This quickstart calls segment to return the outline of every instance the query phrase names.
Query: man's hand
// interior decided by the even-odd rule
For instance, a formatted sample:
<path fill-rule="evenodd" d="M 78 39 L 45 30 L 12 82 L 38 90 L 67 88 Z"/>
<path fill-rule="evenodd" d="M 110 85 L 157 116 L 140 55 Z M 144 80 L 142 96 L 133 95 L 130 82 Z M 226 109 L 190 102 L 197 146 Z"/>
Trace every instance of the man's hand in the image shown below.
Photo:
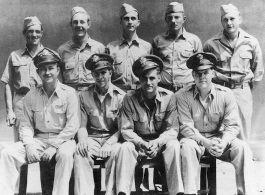
<path fill-rule="evenodd" d="M 208 140 L 204 142 L 204 145 L 205 147 L 212 156 L 219 157 L 223 154 L 223 152 L 227 145 L 227 143 L 219 138 L 213 138 L 212 140 L 206 139 Z"/>
<path fill-rule="evenodd" d="M 150 158 L 155 158 L 157 155 L 158 150 L 159 146 L 158 141 L 156 140 L 151 140 L 153 141 L 149 141 L 148 144 L 148 151 L 147 149 L 146 153 Z"/>
<path fill-rule="evenodd" d="M 106 157 L 110 156 L 111 152 L 111 145 L 106 142 L 105 143 L 100 149 L 99 152 L 99 157 L 102 158 L 108 158 Z"/>
<path fill-rule="evenodd" d="M 7 125 L 9 126 L 13 126 L 14 125 L 16 120 L 16 116 L 14 112 L 12 111 L 14 110 L 10 110 L 9 112 L 8 110 L 6 121 L 7 121 Z"/>
<path fill-rule="evenodd" d="M 42 154 L 41 156 L 41 160 L 48 162 L 50 162 L 50 161 L 55 154 L 57 150 L 57 149 L 51 146 L 45 150 Z"/>
<path fill-rule="evenodd" d="M 85 156 L 88 157 L 88 156 L 93 157 L 96 153 L 97 155 L 100 149 L 100 146 L 98 145 L 96 145 L 89 143 L 89 140 L 84 140 L 86 141 L 79 142 L 77 145 L 76 152 L 82 156 L 85 157 Z"/>
<path fill-rule="evenodd" d="M 31 146 L 27 146 L 26 149 L 26 153 L 28 161 L 29 164 L 37 162 L 41 161 L 40 160 L 40 152 L 38 152 L 34 145 L 29 145 Z"/>

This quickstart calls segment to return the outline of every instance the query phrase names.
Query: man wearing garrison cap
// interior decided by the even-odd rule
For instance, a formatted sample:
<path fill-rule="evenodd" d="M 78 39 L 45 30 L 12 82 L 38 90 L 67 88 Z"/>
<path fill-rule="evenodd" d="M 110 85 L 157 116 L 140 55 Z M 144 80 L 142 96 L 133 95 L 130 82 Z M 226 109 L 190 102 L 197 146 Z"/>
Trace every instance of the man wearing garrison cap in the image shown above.
<path fill-rule="evenodd" d="M 216 63 L 216 57 L 210 53 L 196 53 L 187 60 L 187 67 L 191 69 L 195 84 L 187 88 L 182 89 L 177 92 L 174 97 L 177 102 L 177 107 L 180 127 L 179 129 L 181 137 L 180 143 L 181 157 L 181 165 L 183 180 L 185 194 L 196 194 L 199 189 L 200 169 L 199 162 L 204 153 L 208 153 L 213 156 L 223 161 L 231 162 L 235 169 L 237 185 L 237 193 L 241 195 L 256 195 L 253 161 L 252 160 L 252 153 L 248 145 L 243 141 L 236 138 L 240 130 L 238 119 L 239 119 L 236 101 L 232 91 L 225 87 L 211 83 L 215 73 L 213 69 Z"/>
<path fill-rule="evenodd" d="M 175 2 L 171 2 L 166 8 L 165 15 L 165 20 L 168 27 L 168 31 L 161 34 L 155 37 L 152 44 L 153 48 L 153 53 L 159 57 L 163 60 L 164 64 L 163 72 L 161 74 L 161 81 L 159 85 L 174 92 L 178 91 L 181 88 L 189 86 L 195 83 L 191 74 L 191 70 L 187 68 L 186 63 L 187 59 L 192 55 L 202 50 L 202 45 L 200 40 L 197 36 L 186 31 L 183 26 L 186 20 L 186 17 L 184 12 L 184 8 L 182 3 Z"/>
<path fill-rule="evenodd" d="M 0 166 L 0 194 L 13 195 L 15 183 L 19 173 L 19 168 L 24 164 L 28 164 L 43 161 L 49 162 L 54 157 L 56 161 L 54 182 L 52 195 L 57 195 L 68 194 L 69 186 L 69 182 L 73 167 L 74 155 L 76 144 L 73 139 L 80 126 L 79 107 L 78 98 L 75 90 L 59 82 L 57 78 L 60 71 L 60 57 L 52 50 L 45 48 L 34 58 L 34 62 L 43 85 L 31 90 L 25 97 L 23 103 L 23 116 L 20 123 L 20 133 L 21 141 L 15 143 L 7 147 L 1 151 Z"/>
<path fill-rule="evenodd" d="M 5 85 L 5 95 L 7 118 L 6 116 L 7 126 L 13 126 L 14 136 L 14 141 L 16 142 L 20 140 L 19 135 L 19 128 L 20 120 L 23 114 L 22 109 L 23 101 L 24 97 L 31 89 L 41 85 L 41 80 L 36 72 L 36 68 L 33 62 L 33 59 L 43 48 L 42 44 L 40 43 L 43 32 L 43 28 L 41 23 L 37 17 L 33 16 L 34 17 L 26 17 L 24 20 L 22 31 L 24 38 L 25 36 L 26 43 L 25 48 L 22 48 L 11 53 L 7 61 L 5 69 L 2 76 L 1 80 Z M 21 169 L 21 176 L 19 192 L 20 195 L 26 194 L 27 180 L 27 166 L 23 166 Z"/>
<path fill-rule="evenodd" d="M 216 55 L 218 61 L 215 67 L 216 71 L 212 82 L 214 82 L 232 89 L 237 101 L 239 112 L 241 130 L 239 134 L 239 138 L 249 142 L 251 131 L 252 105 L 253 104 L 251 90 L 256 84 L 256 83 L 262 79 L 264 73 L 264 69 L 261 49 L 257 39 L 250 35 L 240 28 L 242 20 L 241 16 L 237 8 L 231 4 L 220 6 L 221 16 L 221 22 L 223 27 L 222 31 L 207 41 L 204 45 L 203 50 L 206 52 L 210 52 Z"/>
<path fill-rule="evenodd" d="M 86 68 L 91 71 L 95 82 L 95 84 L 91 85 L 88 89 L 80 93 L 81 119 L 81 125 L 77 135 L 78 141 L 75 157 L 74 174 L 75 172 L 75 195 L 94 194 L 94 190 L 95 186 L 94 182 L 93 173 L 94 160 L 98 157 L 102 158 L 107 161 L 105 162 L 106 172 L 106 195 L 116 194 L 115 185 L 115 161 L 116 156 L 121 144 L 117 142 L 120 138 L 119 114 L 122 101 L 125 93 L 111 83 L 111 79 L 113 68 L 113 64 L 114 60 L 107 54 L 93 54 L 85 64 Z"/>
<path fill-rule="evenodd" d="M 136 30 L 140 23 L 139 13 L 135 8 L 128 4 L 124 3 L 120 10 L 120 22 L 122 29 L 122 34 L 121 38 L 108 44 L 107 46 L 107 50 L 114 59 L 114 70 L 112 78 L 112 82 L 117 86 L 126 92 L 126 91 L 135 89 L 139 87 L 139 81 L 132 71 L 132 66 L 135 61 L 141 56 L 146 54 L 150 54 L 152 49 L 151 44 L 141 39 L 137 35 Z"/>
<path fill-rule="evenodd" d="M 148 158 L 153 158 L 160 162 L 163 158 L 165 168 L 168 190 L 170 195 L 174 195 L 183 192 L 183 188 L 182 179 L 180 171 L 180 147 L 177 138 L 179 130 L 176 106 L 176 99 L 171 99 L 172 92 L 163 88 L 157 87 L 161 77 L 160 75 L 163 68 L 163 61 L 155 55 L 144 55 L 134 62 L 132 69 L 135 76 L 139 78 L 141 84 L 141 88 L 129 92 L 125 95 L 121 111 L 121 132 L 123 137 L 126 141 L 122 145 L 118 154 L 116 165 L 116 190 L 119 195 L 130 194 L 132 186 L 132 180 L 137 162 L 138 159 Z"/>
<path fill-rule="evenodd" d="M 91 25 L 90 17 L 86 11 L 81 7 L 73 7 L 71 11 L 70 18 L 70 24 L 73 34 L 72 40 L 65 43 L 58 48 L 58 52 L 62 60 L 62 75 L 64 84 L 65 84 L 74 88 L 79 92 L 87 88 L 90 84 L 94 83 L 94 81 L 90 71 L 85 68 L 85 63 L 92 54 L 97 53 L 104 53 L 105 49 L 104 45 L 94 40 L 89 36 L 87 32 Z"/>

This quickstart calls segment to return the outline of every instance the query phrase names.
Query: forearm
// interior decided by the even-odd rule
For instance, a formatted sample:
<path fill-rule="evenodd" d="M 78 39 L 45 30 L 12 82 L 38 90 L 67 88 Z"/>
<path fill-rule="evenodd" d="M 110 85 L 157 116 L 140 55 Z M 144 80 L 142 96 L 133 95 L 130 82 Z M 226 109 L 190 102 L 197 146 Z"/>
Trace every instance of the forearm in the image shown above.
<path fill-rule="evenodd" d="M 112 144 L 117 143 L 121 134 L 121 133 L 122 132 L 118 131 L 112 135 L 107 141 L 106 143 L 110 145 L 114 145 Z"/>
<path fill-rule="evenodd" d="M 159 146 L 161 146 L 165 144 L 170 140 L 177 139 L 178 133 L 175 129 L 172 128 L 172 129 L 166 131 L 161 134 L 160 135 L 158 139 L 157 137 L 157 139 Z"/>
<path fill-rule="evenodd" d="M 6 112 L 9 113 L 11 111 L 13 111 L 13 88 L 7 83 L 5 86 L 5 98 L 6 108 Z"/>

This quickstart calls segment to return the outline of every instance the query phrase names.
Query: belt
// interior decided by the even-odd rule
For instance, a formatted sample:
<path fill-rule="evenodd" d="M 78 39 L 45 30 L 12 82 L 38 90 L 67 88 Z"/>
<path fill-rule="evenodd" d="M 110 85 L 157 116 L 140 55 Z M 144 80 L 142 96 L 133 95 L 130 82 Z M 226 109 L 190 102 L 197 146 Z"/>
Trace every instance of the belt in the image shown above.
<path fill-rule="evenodd" d="M 128 90 L 133 90 L 137 89 L 137 85 L 133 84 L 115 84 L 114 82 L 114 86 L 115 85 L 121 89 Z"/>
<path fill-rule="evenodd" d="M 227 87 L 231 89 L 235 89 L 240 88 L 242 89 L 246 87 L 249 87 L 249 83 L 248 82 L 240 83 L 235 83 L 221 82 L 214 82 L 217 84 Z"/>
<path fill-rule="evenodd" d="M 175 93 L 176 92 L 184 87 L 183 85 L 181 86 L 176 86 L 168 84 L 159 83 L 158 86 L 159 86 L 166 89 L 171 91 Z"/>
<path fill-rule="evenodd" d="M 67 85 L 75 89 L 76 90 L 81 91 L 85 88 L 86 88 L 93 84 L 94 83 L 87 83 L 79 84 L 65 83 Z"/>

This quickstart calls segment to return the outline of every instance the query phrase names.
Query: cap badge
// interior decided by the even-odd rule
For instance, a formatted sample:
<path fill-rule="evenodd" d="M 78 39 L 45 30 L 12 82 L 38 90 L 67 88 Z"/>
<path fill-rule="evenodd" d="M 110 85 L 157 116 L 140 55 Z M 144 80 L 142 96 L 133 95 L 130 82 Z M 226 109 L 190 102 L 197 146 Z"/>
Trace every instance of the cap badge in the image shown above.
<path fill-rule="evenodd" d="M 140 60 L 141 64 L 145 64 L 147 60 L 145 57 L 141 57 Z"/>
<path fill-rule="evenodd" d="M 97 62 L 99 61 L 99 57 L 96 55 L 94 55 L 92 59 L 92 61 L 96 63 Z"/>
<path fill-rule="evenodd" d="M 199 60 L 203 60 L 203 55 L 202 54 L 198 54 L 197 57 Z"/>

